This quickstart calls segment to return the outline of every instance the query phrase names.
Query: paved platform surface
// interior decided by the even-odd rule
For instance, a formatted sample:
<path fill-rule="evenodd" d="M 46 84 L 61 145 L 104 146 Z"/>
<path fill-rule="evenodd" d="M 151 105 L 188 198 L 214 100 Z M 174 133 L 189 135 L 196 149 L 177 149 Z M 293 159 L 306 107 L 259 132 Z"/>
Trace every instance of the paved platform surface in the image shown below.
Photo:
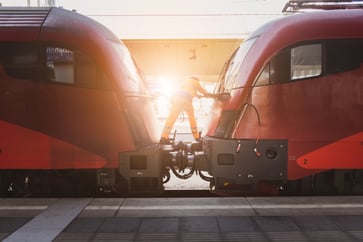
<path fill-rule="evenodd" d="M 7 241 L 363 241 L 363 196 L 347 196 L 345 197 L 231 197 L 217 198 L 213 197 L 195 198 L 87 198 L 39 199 L 35 198 L 23 199 L 12 199 L 8 198 L 0 199 L 0 239 Z"/>

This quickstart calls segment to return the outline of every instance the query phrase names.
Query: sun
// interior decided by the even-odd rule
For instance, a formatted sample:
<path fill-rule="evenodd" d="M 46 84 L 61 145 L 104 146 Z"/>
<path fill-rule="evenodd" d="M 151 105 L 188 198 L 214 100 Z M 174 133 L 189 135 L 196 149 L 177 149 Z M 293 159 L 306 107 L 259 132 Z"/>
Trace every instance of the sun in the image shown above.
<path fill-rule="evenodd" d="M 174 94 L 176 89 L 177 89 L 178 83 L 175 77 L 169 76 L 157 76 L 156 81 L 155 90 L 153 90 L 154 96 L 156 97 L 157 105 L 157 115 L 162 118 L 163 117 L 167 117 L 169 113 L 171 101 L 171 99 Z"/>

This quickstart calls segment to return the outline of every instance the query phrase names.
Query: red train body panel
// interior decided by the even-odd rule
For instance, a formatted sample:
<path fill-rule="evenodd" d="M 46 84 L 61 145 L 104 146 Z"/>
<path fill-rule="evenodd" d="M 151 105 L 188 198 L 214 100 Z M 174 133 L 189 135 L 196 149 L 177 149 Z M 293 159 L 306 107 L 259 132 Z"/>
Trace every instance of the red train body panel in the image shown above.
<path fill-rule="evenodd" d="M 115 35 L 100 24 L 79 14 L 59 8 L 0 8 L 2 19 L 0 25 L 0 169 L 4 171 L 28 170 L 97 169 L 119 169 L 120 152 L 133 151 L 154 144 L 158 141 L 156 119 L 144 82 L 127 49 Z"/>
<path fill-rule="evenodd" d="M 363 168 L 363 57 L 363 10 L 333 11 L 308 13 L 285 17 L 267 24 L 263 26 L 247 38 L 231 59 L 220 80 L 217 92 L 230 92 L 231 100 L 215 102 L 207 127 L 204 131 L 205 146 L 211 157 L 211 167 L 217 163 L 216 168 L 212 168 L 211 173 L 215 176 L 227 177 L 222 171 L 229 168 L 219 163 L 220 153 L 209 152 L 210 140 L 221 147 L 226 145 L 243 146 L 243 141 L 251 140 L 255 141 L 255 155 L 266 161 L 261 166 L 275 161 L 281 168 L 272 180 L 295 180 L 315 175 L 327 170 L 344 170 L 353 169 L 357 171 Z M 246 174 L 242 167 L 240 173 L 230 174 L 236 184 L 240 176 L 255 177 L 244 181 L 265 181 L 263 176 L 257 178 L 251 173 Z M 283 145 L 278 143 L 279 139 L 287 141 L 286 153 L 278 151 Z M 270 142 L 270 147 L 260 151 L 258 145 L 264 141 Z M 236 159 L 244 159 L 235 153 Z M 246 150 L 245 158 L 251 155 Z"/>

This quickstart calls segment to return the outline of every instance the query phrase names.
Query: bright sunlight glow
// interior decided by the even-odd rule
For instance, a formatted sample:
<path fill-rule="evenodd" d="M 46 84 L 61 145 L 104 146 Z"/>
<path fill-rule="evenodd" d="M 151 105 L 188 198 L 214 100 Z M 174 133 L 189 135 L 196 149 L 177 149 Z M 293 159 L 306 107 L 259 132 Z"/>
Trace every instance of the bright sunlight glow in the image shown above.
<path fill-rule="evenodd" d="M 159 76 L 154 79 L 153 84 L 153 94 L 155 98 L 156 102 L 156 110 L 159 120 L 160 130 L 162 129 L 165 122 L 168 116 L 170 111 L 172 98 L 178 88 L 179 84 L 183 79 L 170 76 Z M 199 131 L 203 129 L 203 125 L 208 117 L 211 107 L 213 103 L 213 99 L 207 98 L 194 98 L 193 101 L 194 112 L 197 122 Z M 172 131 L 173 133 L 175 129 L 179 133 L 190 133 L 189 120 L 187 114 L 184 112 L 179 115 Z M 201 81 L 202 86 L 210 93 L 214 89 L 215 83 Z"/>

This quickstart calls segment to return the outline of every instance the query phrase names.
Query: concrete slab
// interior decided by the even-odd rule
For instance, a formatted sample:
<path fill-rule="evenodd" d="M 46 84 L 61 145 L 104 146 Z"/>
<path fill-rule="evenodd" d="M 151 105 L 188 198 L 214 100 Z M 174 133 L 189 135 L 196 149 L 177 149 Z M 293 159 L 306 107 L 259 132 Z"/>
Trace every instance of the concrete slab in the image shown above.
<path fill-rule="evenodd" d="M 92 200 L 78 216 L 79 217 L 114 217 L 120 207 L 124 202 L 126 198 L 96 198 Z"/>
<path fill-rule="evenodd" d="M 192 233 L 197 232 L 202 233 L 211 232 L 209 233 L 218 232 L 219 230 L 217 221 L 215 217 L 183 217 L 178 219 L 180 223 L 179 226 L 179 232 L 182 233 Z"/>
<path fill-rule="evenodd" d="M 143 241 L 138 239 L 137 238 L 137 234 L 121 233 L 98 233 L 95 235 L 90 239 L 88 239 L 82 240 L 83 238 L 80 240 L 83 241 L 103 241 L 107 242 L 111 241 L 118 242 L 124 242 L 139 241 Z M 153 238 L 157 238 L 154 234 L 153 237 Z M 154 241 L 158 241 L 156 240 L 154 239 Z M 151 241 L 153 240 L 148 240 Z"/>
<path fill-rule="evenodd" d="M 178 233 L 179 229 L 179 222 L 178 218 L 144 218 L 139 229 L 139 233 Z"/>
<path fill-rule="evenodd" d="M 0 233 L 0 240 L 3 241 L 3 239 L 7 237 L 8 235 L 8 233 Z"/>
<path fill-rule="evenodd" d="M 147 199 L 143 198 L 127 198 L 118 211 L 117 216 L 122 217 L 177 217 L 200 216 L 251 216 L 255 214 L 253 210 L 245 198 L 239 198 L 151 198 Z"/>
<path fill-rule="evenodd" d="M 267 232 L 263 233 L 265 237 L 265 240 L 263 241 L 278 241 L 278 242 L 282 241 L 286 241 L 291 242 L 289 241 L 300 242 L 307 242 L 312 241 L 305 234 L 299 231 L 282 231 L 278 232 L 274 231 L 275 232 Z M 324 242 L 326 242 L 325 239 Z"/>
<path fill-rule="evenodd" d="M 356 238 L 353 240 L 358 241 L 363 241 L 363 230 L 359 230 L 361 231 L 348 231 L 349 234 L 354 238 Z"/>
<path fill-rule="evenodd" d="M 60 199 L 56 202 L 50 206 L 46 210 L 35 217 L 23 226 L 13 233 L 7 237 L 4 241 L 8 242 L 27 241 L 38 241 L 40 242 L 44 241 L 46 242 L 51 241 L 72 221 L 87 204 L 92 200 L 88 198 L 79 199 Z"/>
<path fill-rule="evenodd" d="M 98 231 L 100 233 L 136 233 L 139 229 L 141 225 L 142 219 L 140 218 L 123 218 L 117 217 L 115 218 L 106 218 L 101 226 Z"/>
<path fill-rule="evenodd" d="M 0 220 L 0 233 L 5 233 L 9 234 L 12 233 L 22 226 L 28 222 L 31 218 L 23 217 L 25 218 L 1 217 Z"/>
<path fill-rule="evenodd" d="M 13 198 L 1 198 L 0 201 L 0 217 L 28 217 L 30 218 L 35 216 L 47 209 L 52 204 L 58 200 L 54 198 L 29 198 L 25 199 Z"/>
<path fill-rule="evenodd" d="M 363 217 L 358 215 L 345 215 L 341 216 L 328 216 L 328 218 L 334 222 L 337 226 L 340 229 L 350 231 L 363 231 Z"/>
<path fill-rule="evenodd" d="M 360 213 L 363 206 L 363 197 L 263 197 L 185 198 L 109 198 L 90 199 L 87 205 L 83 204 L 84 209 L 77 217 L 75 212 L 69 220 L 65 224 L 69 223 L 53 241 L 61 241 L 189 241 L 328 241 L 332 240 L 345 241 L 354 241 L 363 240 L 363 217 Z M 11 217 L 7 228 L 1 229 L 7 217 L 0 217 L 0 238 L 5 238 L 10 230 L 20 226 L 19 231 L 28 232 L 27 237 L 39 242 L 39 234 L 50 237 L 59 232 L 59 227 L 53 225 L 60 220 L 60 214 L 74 211 L 75 206 L 82 210 L 82 206 L 66 203 L 62 211 L 58 206 L 61 199 L 57 199 L 45 205 L 46 209 L 27 224 L 21 226 L 21 221 L 16 219 L 24 219 L 24 223 L 31 218 L 25 216 L 21 218 Z M 39 204 L 30 199 L 17 199 L 15 207 L 26 206 Z M 33 223 L 34 226 L 25 226 L 48 212 L 48 217 L 44 219 L 46 225 L 41 226 L 37 223 Z M 3 201 L 3 208 L 10 205 L 9 201 Z M 52 214 L 48 210 L 56 210 Z"/>
<path fill-rule="evenodd" d="M 258 216 L 291 216 L 324 215 L 363 215 L 363 197 L 359 196 L 343 196 L 339 197 L 252 197 L 246 198 Z"/>
<path fill-rule="evenodd" d="M 217 217 L 217 220 L 219 228 L 222 233 L 241 232 L 254 232 L 258 231 L 258 229 L 257 224 L 253 221 L 252 217 L 242 216 L 244 217 L 236 217 L 232 216 L 234 217 Z"/>
<path fill-rule="evenodd" d="M 175 241 L 183 241 L 188 242 L 192 241 L 196 242 L 203 241 L 209 242 L 218 241 L 225 241 L 227 240 L 222 240 L 222 235 L 218 233 L 212 232 L 197 232 L 195 233 L 183 233 L 178 236 L 176 240 L 172 240 Z M 242 241 L 240 240 L 233 240 L 236 241 Z"/>
<path fill-rule="evenodd" d="M 307 237 L 309 241 L 319 241 L 323 242 L 330 241 L 357 241 L 356 239 L 352 237 L 348 234 L 342 231 L 336 231 L 332 230 L 334 231 L 309 231 L 305 232 L 306 236 Z"/>
<path fill-rule="evenodd" d="M 56 242 L 58 241 L 65 242 L 63 241 L 72 242 L 76 241 L 80 242 L 97 241 L 97 240 L 93 239 L 100 234 L 90 233 L 71 233 L 63 232 L 59 234 L 52 242 Z M 131 241 L 133 240 L 128 240 Z"/>
<path fill-rule="evenodd" d="M 100 218 L 97 217 L 93 218 L 79 218 L 72 221 L 63 231 L 67 233 L 96 233 L 102 225 L 104 222 L 105 218 Z"/>
<path fill-rule="evenodd" d="M 271 216 L 267 217 L 263 216 L 256 216 L 252 218 L 255 222 L 260 230 L 266 232 L 282 232 L 287 231 L 289 232 L 294 231 L 298 231 L 299 229 L 296 225 L 289 217 L 275 216 Z"/>
<path fill-rule="evenodd" d="M 5 206 L 15 206 L 19 207 L 24 206 L 48 206 L 59 200 L 56 198 L 0 198 L 0 208 L 4 207 Z"/>
<path fill-rule="evenodd" d="M 244 232 L 226 233 L 220 234 L 220 238 L 222 238 L 218 241 L 222 241 L 245 242 L 252 242 L 250 241 L 259 242 L 263 242 L 268 241 L 266 235 L 259 231 L 255 231 L 257 232 Z"/>
<path fill-rule="evenodd" d="M 334 221 L 336 218 L 336 216 L 331 217 L 327 216 L 323 216 L 316 215 L 312 216 L 297 216 L 291 217 L 291 219 L 301 230 L 306 231 L 324 231 L 339 230 L 339 228 L 335 222 Z"/>

